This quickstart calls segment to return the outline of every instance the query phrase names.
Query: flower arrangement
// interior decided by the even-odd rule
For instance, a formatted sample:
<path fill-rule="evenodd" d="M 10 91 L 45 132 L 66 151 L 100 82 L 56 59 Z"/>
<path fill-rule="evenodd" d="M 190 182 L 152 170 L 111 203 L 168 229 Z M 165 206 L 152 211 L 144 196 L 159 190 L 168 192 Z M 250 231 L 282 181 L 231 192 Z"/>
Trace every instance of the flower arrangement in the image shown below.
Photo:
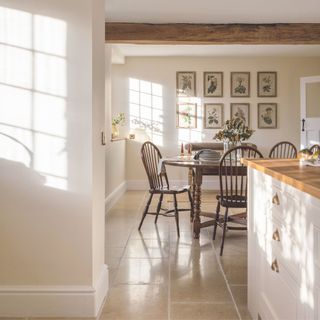
<path fill-rule="evenodd" d="M 125 114 L 122 112 L 113 118 L 112 119 L 112 135 L 111 133 L 112 139 L 119 137 L 119 126 L 123 126 L 125 123 Z"/>
<path fill-rule="evenodd" d="M 242 141 L 246 140 L 250 138 L 254 132 L 254 130 L 249 129 L 245 124 L 243 120 L 239 118 L 234 118 L 226 121 L 223 126 L 222 130 L 216 133 L 213 139 L 222 141 L 227 142 L 231 142 L 233 143 Z"/>
<path fill-rule="evenodd" d="M 122 112 L 120 113 L 115 117 L 112 119 L 112 125 L 115 126 L 120 126 L 118 125 L 123 126 L 125 123 L 125 114 Z"/>

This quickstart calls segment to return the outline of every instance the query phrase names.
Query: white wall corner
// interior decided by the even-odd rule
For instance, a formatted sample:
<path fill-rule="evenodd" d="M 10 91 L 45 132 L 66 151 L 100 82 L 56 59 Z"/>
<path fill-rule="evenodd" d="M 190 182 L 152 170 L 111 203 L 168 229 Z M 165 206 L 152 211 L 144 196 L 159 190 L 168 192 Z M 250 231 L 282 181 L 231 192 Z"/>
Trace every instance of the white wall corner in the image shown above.
<path fill-rule="evenodd" d="M 96 317 L 101 309 L 109 288 L 109 274 L 107 265 L 104 265 L 98 281 L 94 287 L 90 286 L 0 286 L 0 317 L 8 318 L 11 317 Z"/>
<path fill-rule="evenodd" d="M 108 195 L 105 199 L 106 214 L 107 213 L 108 213 L 115 204 L 126 191 L 128 189 L 126 180 L 124 181 Z"/>

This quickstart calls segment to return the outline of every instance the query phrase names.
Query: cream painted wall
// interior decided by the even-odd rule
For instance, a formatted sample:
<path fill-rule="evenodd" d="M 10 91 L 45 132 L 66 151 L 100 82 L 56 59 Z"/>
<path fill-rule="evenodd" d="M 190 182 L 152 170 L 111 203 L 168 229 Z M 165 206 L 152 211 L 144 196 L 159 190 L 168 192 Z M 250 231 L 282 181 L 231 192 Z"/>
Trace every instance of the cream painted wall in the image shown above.
<path fill-rule="evenodd" d="M 176 129 L 175 107 L 176 103 L 175 89 L 176 85 L 176 71 L 196 71 L 197 81 L 197 97 L 199 98 L 198 115 L 202 116 L 203 103 L 210 102 L 224 103 L 225 109 L 224 115 L 227 120 L 230 114 L 230 103 L 235 102 L 250 103 L 250 125 L 256 131 L 250 141 L 256 143 L 265 156 L 273 145 L 279 141 L 284 140 L 292 141 L 297 147 L 299 143 L 299 123 L 300 119 L 299 112 L 299 77 L 308 76 L 319 74 L 320 70 L 320 58 L 195 58 L 179 57 L 157 58 L 136 57 L 138 58 L 127 58 L 125 65 L 114 65 L 112 75 L 112 109 L 114 113 L 124 111 L 128 117 L 130 113 L 129 102 L 129 78 L 147 81 L 161 85 L 163 90 L 163 132 L 161 149 L 164 155 L 176 155 L 180 147 L 178 141 L 211 141 L 216 131 L 202 129 L 202 119 L 198 120 L 198 130 Z M 139 155 L 141 144 L 147 138 L 139 133 L 140 139 L 127 142 L 127 165 L 126 177 L 128 181 L 141 181 L 146 179 Z M 224 71 L 224 98 L 203 98 L 203 71 Z M 251 98 L 230 98 L 230 75 L 231 71 L 251 71 Z M 278 129 L 257 129 L 257 106 L 258 102 L 278 102 Z M 278 98 L 257 98 L 257 71 L 277 71 L 278 79 Z M 185 180 L 186 176 L 185 171 L 169 168 L 170 179 Z M 128 133 L 130 128 L 126 127 Z"/>
<path fill-rule="evenodd" d="M 105 46 L 106 62 L 105 75 L 106 97 L 105 101 L 106 115 L 106 138 L 105 161 L 105 170 L 106 174 L 105 187 L 105 194 L 106 202 L 110 202 L 113 200 L 110 198 L 117 198 L 121 193 L 117 194 L 117 188 L 125 183 L 126 179 L 126 141 L 124 140 L 117 141 L 111 142 L 111 128 L 112 116 L 116 114 L 116 111 L 112 110 L 112 86 L 111 75 L 112 71 L 111 58 L 111 46 L 107 45 Z M 108 206 L 108 203 L 105 204 Z"/>
<path fill-rule="evenodd" d="M 25 1 L 13 0 L 1 0 L 0 5 L 0 93 L 1 97 L 0 112 L 0 169 L 1 173 L 0 190 L 0 231 L 1 253 L 0 276 L 0 316 L 95 316 L 108 287 L 106 267 L 104 261 L 104 149 L 101 145 L 101 131 L 104 127 L 104 31 L 104 0 L 64 1 L 40 0 Z"/>
<path fill-rule="evenodd" d="M 92 129 L 93 133 L 92 140 L 92 159 L 93 163 L 92 168 L 92 223 L 93 275 L 92 282 L 94 286 L 99 280 L 105 266 L 105 212 L 104 208 L 105 190 L 105 148 L 102 144 L 101 137 L 101 133 L 105 131 L 105 26 L 104 15 L 101 9 L 105 6 L 104 0 L 91 1 L 92 11 L 91 17 L 92 47 L 91 64 L 92 62 L 92 86 Z"/>

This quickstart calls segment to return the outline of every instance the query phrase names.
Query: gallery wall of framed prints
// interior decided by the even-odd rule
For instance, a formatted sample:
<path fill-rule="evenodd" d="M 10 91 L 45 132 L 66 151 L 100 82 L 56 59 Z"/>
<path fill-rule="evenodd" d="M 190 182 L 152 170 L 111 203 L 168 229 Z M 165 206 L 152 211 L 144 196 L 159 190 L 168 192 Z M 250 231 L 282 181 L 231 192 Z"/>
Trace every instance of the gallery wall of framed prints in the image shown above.
<path fill-rule="evenodd" d="M 225 120 L 233 118 L 240 118 L 245 122 L 246 126 L 251 127 L 251 111 L 257 114 L 253 121 L 257 118 L 256 129 L 275 129 L 279 127 L 278 114 L 278 104 L 276 100 L 278 94 L 277 71 L 258 71 L 254 72 L 246 71 L 232 71 L 228 72 L 218 71 L 205 71 L 201 72 L 201 76 L 195 71 L 176 71 L 176 88 L 177 104 L 176 111 L 178 128 L 197 128 L 198 119 L 202 118 L 203 129 L 218 129 L 222 127 Z M 250 85 L 252 76 L 257 85 L 256 92 L 252 90 Z M 202 89 L 200 81 L 200 90 L 197 91 L 197 75 L 202 81 Z M 193 99 L 201 102 L 197 103 L 189 102 Z M 229 81 L 225 81 L 226 77 Z M 229 107 L 229 111 L 225 109 Z"/>

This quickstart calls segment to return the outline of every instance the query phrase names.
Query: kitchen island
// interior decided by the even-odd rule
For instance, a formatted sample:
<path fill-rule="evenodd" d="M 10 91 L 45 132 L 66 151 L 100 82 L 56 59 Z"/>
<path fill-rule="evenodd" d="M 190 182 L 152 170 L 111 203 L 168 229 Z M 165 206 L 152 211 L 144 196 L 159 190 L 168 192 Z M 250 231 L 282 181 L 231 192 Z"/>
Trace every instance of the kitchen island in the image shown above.
<path fill-rule="evenodd" d="M 243 160 L 248 167 L 248 307 L 253 319 L 269 320 L 274 319 L 300 320 L 305 319 L 320 319 L 320 168 L 301 166 L 298 160 L 272 160 L 261 159 L 257 160 Z"/>

